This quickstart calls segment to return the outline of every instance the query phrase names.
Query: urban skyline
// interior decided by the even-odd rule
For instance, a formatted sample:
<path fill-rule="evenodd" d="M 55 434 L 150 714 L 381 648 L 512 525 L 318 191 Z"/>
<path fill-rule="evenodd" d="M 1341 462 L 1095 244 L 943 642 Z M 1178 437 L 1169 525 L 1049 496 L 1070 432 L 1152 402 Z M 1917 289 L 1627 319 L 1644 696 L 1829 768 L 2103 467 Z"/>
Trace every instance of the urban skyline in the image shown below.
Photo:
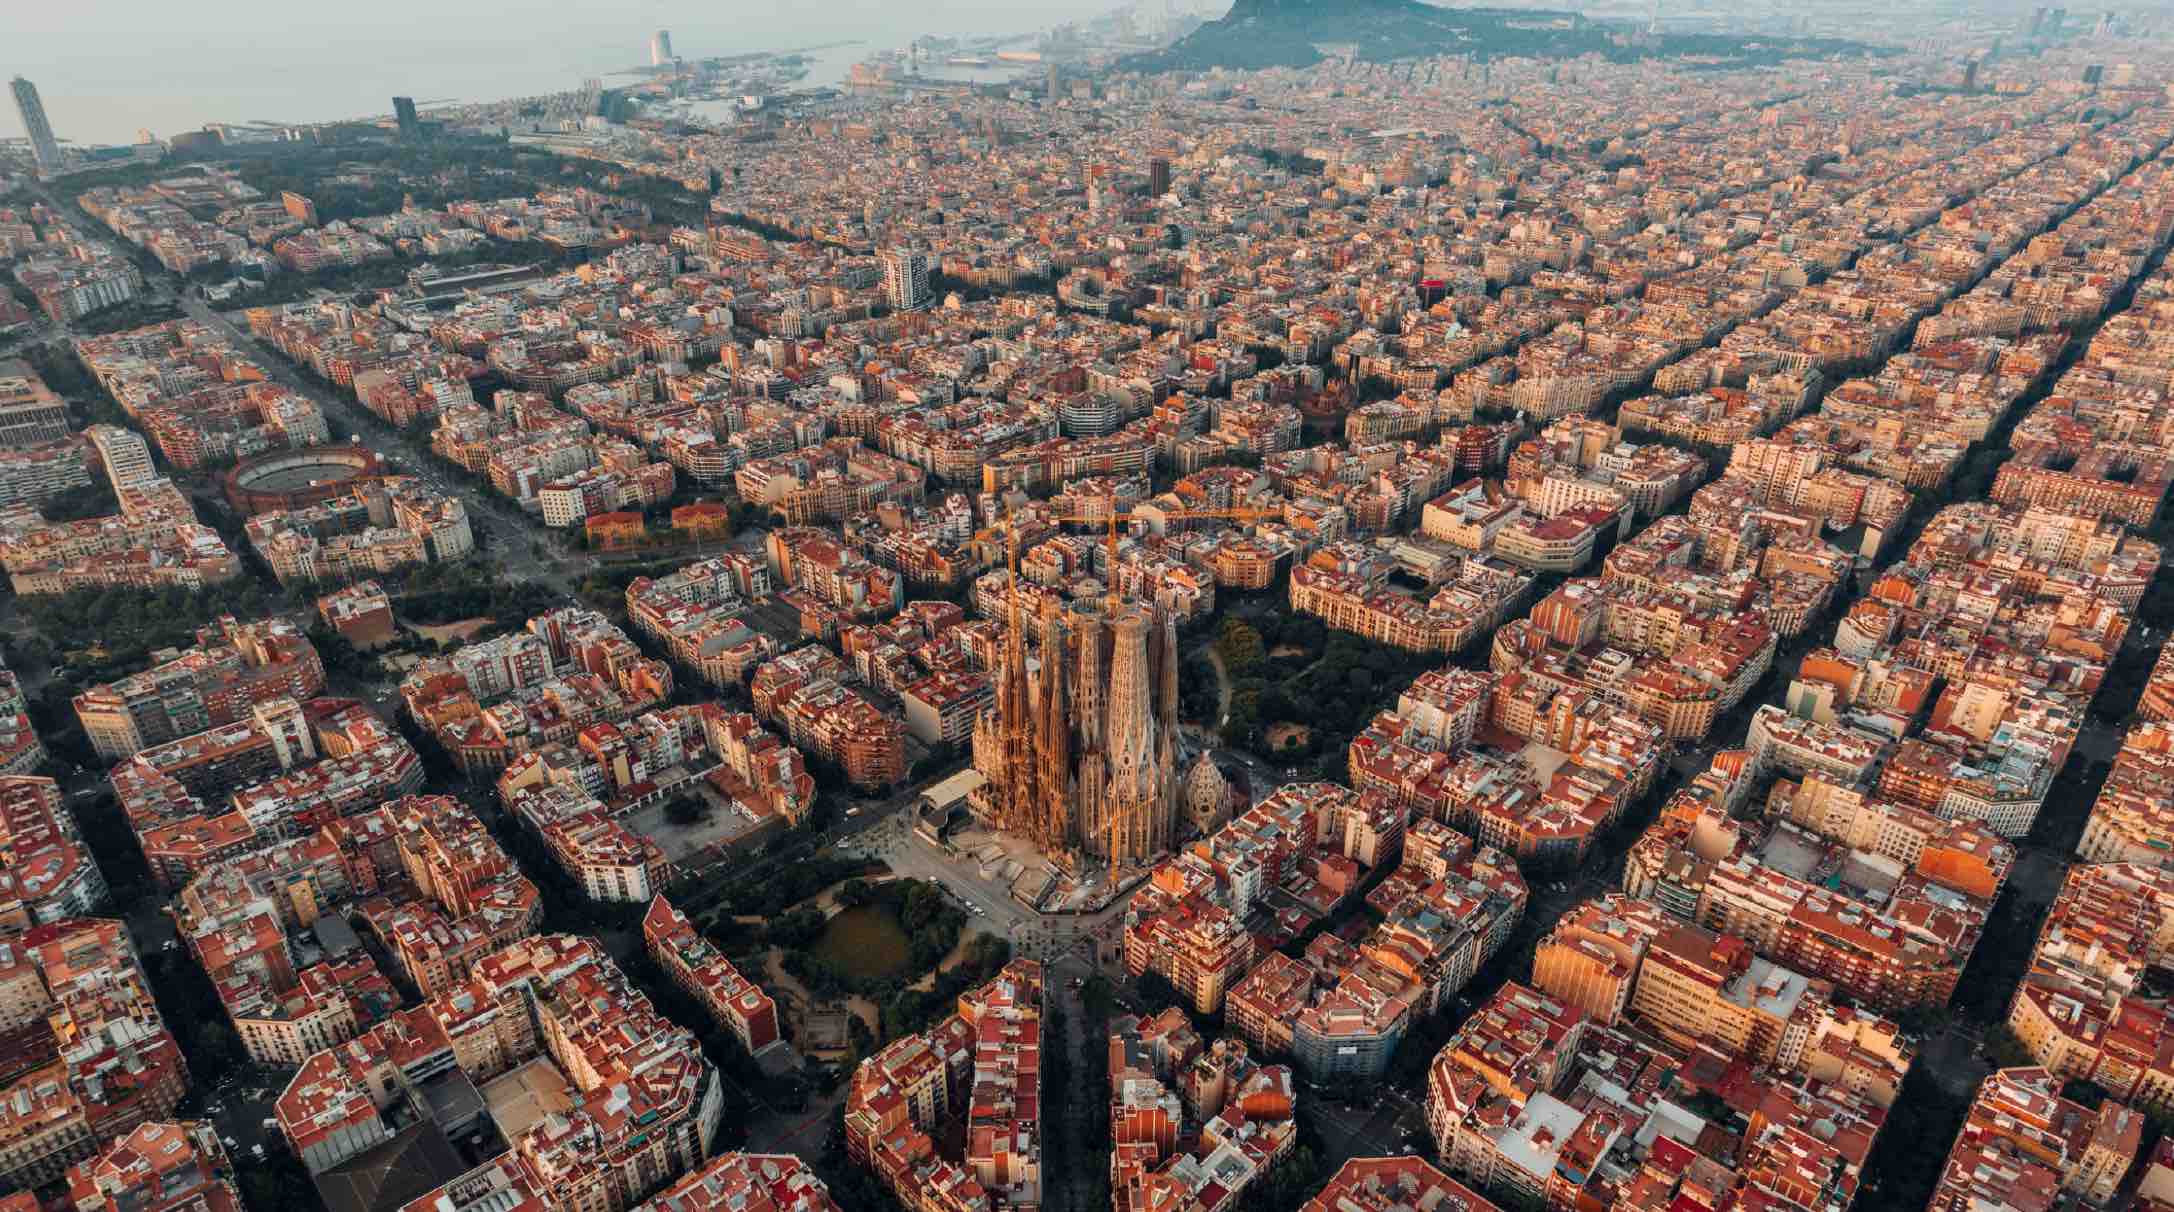
<path fill-rule="evenodd" d="M 1124 4 L 753 13 L 734 37 L 691 9 L 449 14 L 267 14 L 230 0 L 195 32 L 258 19 L 267 97 L 330 48 L 360 59 L 316 95 L 373 90 L 315 120 L 196 123 L 222 48 L 174 40 L 171 127 L 107 145 L 69 133 L 127 95 L 34 41 L 11 83 L 25 137 L 0 143 L 0 1052 L 0 1212 L 1240 1212 L 2174 1212 L 2174 580 L 2174 25 L 2150 8 L 1769 6 L 1455 9 L 1414 0 Z M 580 69 L 475 62 L 464 99 L 430 83 L 494 35 L 494 55 L 579 44 Z M 808 55 L 741 50 L 766 21 L 820 23 Z"/>
<path fill-rule="evenodd" d="M 681 56 L 781 52 L 863 39 L 823 63 L 822 70 L 838 75 L 873 47 L 900 46 L 921 35 L 1027 34 L 1053 21 L 1091 18 L 1110 7 L 1104 0 L 1030 0 L 1026 5 L 957 0 L 925 13 L 906 12 L 882 0 L 840 0 L 820 16 L 799 8 L 772 4 L 722 19 L 713 7 L 676 0 L 637 10 L 612 2 L 560 10 L 549 25 L 530 21 L 528 9 L 498 0 L 453 8 L 406 0 L 376 7 L 368 18 L 328 16 L 308 26 L 260 0 L 222 0 L 181 29 L 151 0 L 106 0 L 95 11 L 15 7 L 0 16 L 0 43 L 16 53 L 0 71 L 40 79 L 62 139 L 119 146 L 145 128 L 163 137 L 211 123 L 304 124 L 372 116 L 393 93 L 479 102 L 554 92 L 651 62 L 651 37 L 658 27 L 673 33 Z M 403 32 L 428 25 L 437 33 L 431 40 L 408 39 Z M 172 55 L 177 41 L 197 48 L 191 55 Z M 22 133 L 5 125 L 0 137 Z"/>

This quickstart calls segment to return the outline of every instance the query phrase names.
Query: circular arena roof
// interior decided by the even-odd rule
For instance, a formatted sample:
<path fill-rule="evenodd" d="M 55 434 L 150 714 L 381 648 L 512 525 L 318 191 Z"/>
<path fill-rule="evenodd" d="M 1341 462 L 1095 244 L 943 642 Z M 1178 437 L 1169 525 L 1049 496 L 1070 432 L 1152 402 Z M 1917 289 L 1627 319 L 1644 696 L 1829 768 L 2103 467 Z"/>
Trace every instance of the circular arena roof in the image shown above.
<path fill-rule="evenodd" d="M 225 491 L 229 502 L 244 516 L 275 510 L 298 508 L 352 492 L 358 482 L 384 474 L 382 462 L 374 452 L 358 445 L 312 447 L 268 453 L 238 464 L 225 476 Z"/>

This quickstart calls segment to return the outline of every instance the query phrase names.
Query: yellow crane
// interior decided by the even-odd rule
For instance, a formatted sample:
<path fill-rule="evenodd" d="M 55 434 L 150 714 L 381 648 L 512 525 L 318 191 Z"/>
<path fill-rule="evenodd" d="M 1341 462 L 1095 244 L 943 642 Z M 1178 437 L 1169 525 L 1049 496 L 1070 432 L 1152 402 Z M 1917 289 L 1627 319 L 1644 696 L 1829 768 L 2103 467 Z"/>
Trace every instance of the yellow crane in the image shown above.
<path fill-rule="evenodd" d="M 1113 508 L 1105 513 L 1053 514 L 1051 520 L 1072 525 L 1106 525 L 1106 573 L 1108 580 L 1107 612 L 1113 618 L 1119 603 L 1117 584 L 1120 523 L 1135 516 L 1134 508 Z M 1166 521 L 1216 520 L 1255 522 L 1281 519 L 1284 515 L 1281 508 L 1235 506 L 1220 508 L 1157 508 L 1155 512 Z M 1016 562 L 1012 571 L 1016 577 Z"/>

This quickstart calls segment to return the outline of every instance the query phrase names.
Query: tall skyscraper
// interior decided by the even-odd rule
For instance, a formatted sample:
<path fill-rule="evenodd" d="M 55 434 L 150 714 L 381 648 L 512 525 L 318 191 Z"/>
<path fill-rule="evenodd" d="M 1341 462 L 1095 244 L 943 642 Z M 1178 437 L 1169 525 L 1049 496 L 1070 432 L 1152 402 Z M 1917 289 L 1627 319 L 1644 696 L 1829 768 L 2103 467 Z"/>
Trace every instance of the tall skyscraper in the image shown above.
<path fill-rule="evenodd" d="M 658 67 L 667 66 L 674 58 L 669 30 L 660 29 L 653 35 L 650 46 L 652 65 Z"/>
<path fill-rule="evenodd" d="M 1046 103 L 1053 105 L 1058 101 L 1061 82 L 1061 73 L 1058 65 L 1053 62 L 1047 65 L 1046 98 Z"/>
<path fill-rule="evenodd" d="M 61 163 L 61 152 L 35 85 L 19 75 L 12 80 L 11 87 L 22 124 L 31 142 L 34 158 L 39 168 L 49 170 L 58 168 Z"/>
<path fill-rule="evenodd" d="M 1150 158 L 1148 171 L 1150 196 L 1160 197 L 1169 193 L 1171 188 L 1171 169 L 1169 161 L 1162 157 Z"/>
<path fill-rule="evenodd" d="M 886 295 L 894 311 L 907 312 L 923 309 L 932 302 L 929 281 L 930 268 L 928 256 L 924 251 L 909 249 L 893 249 L 882 254 Z"/>
<path fill-rule="evenodd" d="M 125 487 L 143 483 L 157 476 L 146 441 L 132 430 L 106 424 L 94 424 L 85 431 L 98 453 L 110 485 L 117 491 Z"/>
<path fill-rule="evenodd" d="M 414 140 L 419 138 L 421 133 L 420 123 L 414 101 L 411 97 L 396 96 L 392 99 L 401 138 L 405 140 Z"/>

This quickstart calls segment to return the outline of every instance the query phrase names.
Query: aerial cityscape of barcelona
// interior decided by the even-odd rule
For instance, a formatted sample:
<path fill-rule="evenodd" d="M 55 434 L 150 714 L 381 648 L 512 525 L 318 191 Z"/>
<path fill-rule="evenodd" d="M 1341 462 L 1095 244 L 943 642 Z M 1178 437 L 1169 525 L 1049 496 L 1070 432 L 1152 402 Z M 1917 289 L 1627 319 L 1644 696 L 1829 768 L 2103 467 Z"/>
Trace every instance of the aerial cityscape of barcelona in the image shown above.
<path fill-rule="evenodd" d="M 0 1212 L 2174 1212 L 2174 322 L 2174 0 L 1592 0 L 470 0 L 320 7 L 253 0 L 0 3 L 0 265 Z"/>

